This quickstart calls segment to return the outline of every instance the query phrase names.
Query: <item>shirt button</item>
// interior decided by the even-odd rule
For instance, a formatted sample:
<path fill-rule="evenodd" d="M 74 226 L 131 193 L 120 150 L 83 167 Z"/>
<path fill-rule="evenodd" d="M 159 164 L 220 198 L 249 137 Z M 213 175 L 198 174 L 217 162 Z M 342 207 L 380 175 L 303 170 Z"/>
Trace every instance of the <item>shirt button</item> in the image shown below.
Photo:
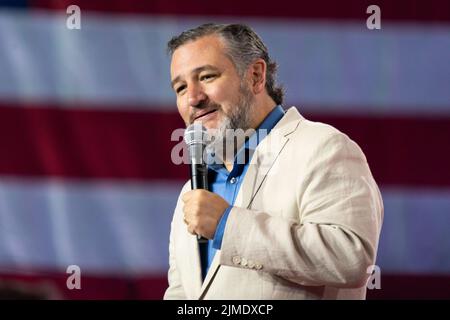
<path fill-rule="evenodd" d="M 260 270 L 264 267 L 260 264 L 256 264 L 255 267 L 257 270 Z"/>
<path fill-rule="evenodd" d="M 246 259 L 244 258 L 242 258 L 241 263 L 241 265 L 245 267 L 245 265 L 246 267 L 248 263 Z"/>
<path fill-rule="evenodd" d="M 251 260 L 248 260 L 248 266 L 251 270 L 252 269 L 255 267 L 255 263 Z"/>
<path fill-rule="evenodd" d="M 236 183 L 237 179 L 234 177 L 233 176 L 230 180 L 231 185 L 232 184 Z"/>
<path fill-rule="evenodd" d="M 232 259 L 233 264 L 238 265 L 240 264 L 241 260 L 242 259 L 238 256 L 234 256 Z"/>

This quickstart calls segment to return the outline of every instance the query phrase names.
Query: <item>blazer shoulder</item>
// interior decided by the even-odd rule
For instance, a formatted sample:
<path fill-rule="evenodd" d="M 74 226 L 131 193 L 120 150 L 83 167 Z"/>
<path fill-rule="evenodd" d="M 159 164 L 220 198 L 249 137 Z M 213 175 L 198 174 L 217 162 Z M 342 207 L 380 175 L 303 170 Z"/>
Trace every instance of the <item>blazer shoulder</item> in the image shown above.
<path fill-rule="evenodd" d="M 304 136 L 314 136 L 316 141 L 325 141 L 329 139 L 334 136 L 338 136 L 342 135 L 348 138 L 348 136 L 343 133 L 336 128 L 330 125 L 325 123 L 312 121 L 307 119 L 302 119 L 304 120 L 300 122 L 299 127 L 298 134 Z"/>
<path fill-rule="evenodd" d="M 304 138 L 318 142 L 328 140 L 332 136 L 339 135 L 343 135 L 348 138 L 346 135 L 334 127 L 330 125 L 325 123 L 312 121 L 307 119 L 302 115 L 300 113 L 296 107 L 292 107 L 287 110 L 285 117 L 280 122 L 280 127 L 287 131 L 286 126 L 287 128 L 290 124 L 293 129 L 290 133 L 294 133 L 294 136 L 298 138 Z M 298 124 L 294 126 L 295 122 Z M 315 139 L 309 139 L 313 137 Z"/>

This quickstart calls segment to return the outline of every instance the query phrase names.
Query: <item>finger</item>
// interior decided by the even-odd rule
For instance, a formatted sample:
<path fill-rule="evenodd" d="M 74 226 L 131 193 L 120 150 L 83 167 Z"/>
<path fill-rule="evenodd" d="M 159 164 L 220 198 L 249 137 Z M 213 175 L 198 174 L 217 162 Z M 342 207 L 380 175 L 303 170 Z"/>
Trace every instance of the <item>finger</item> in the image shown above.
<path fill-rule="evenodd" d="M 192 199 L 193 194 L 195 190 L 192 190 L 185 192 L 182 197 L 181 200 L 184 202 L 188 201 L 191 197 Z"/>
<path fill-rule="evenodd" d="M 193 235 L 196 235 L 194 228 L 190 225 L 188 225 L 188 232 Z"/>
<path fill-rule="evenodd" d="M 187 224 L 189 224 L 190 218 L 189 212 L 186 210 L 184 210 L 183 213 L 183 221 Z"/>
<path fill-rule="evenodd" d="M 212 193 L 208 191 L 203 189 L 194 189 L 196 190 L 192 190 L 185 192 L 181 198 L 183 202 L 186 202 L 192 200 L 193 198 L 197 199 L 201 199 L 205 197 L 207 194 Z"/>
<path fill-rule="evenodd" d="M 192 215 L 193 210 L 191 209 L 192 205 L 188 204 L 185 204 L 183 207 L 183 214 L 185 219 L 189 221 L 189 219 Z"/>

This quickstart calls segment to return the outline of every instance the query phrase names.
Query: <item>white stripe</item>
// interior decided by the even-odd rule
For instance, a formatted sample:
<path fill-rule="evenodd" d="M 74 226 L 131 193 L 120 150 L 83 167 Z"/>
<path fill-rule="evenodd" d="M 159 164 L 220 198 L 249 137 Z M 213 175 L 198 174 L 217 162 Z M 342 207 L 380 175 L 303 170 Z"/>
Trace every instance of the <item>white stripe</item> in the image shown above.
<path fill-rule="evenodd" d="M 383 24 L 381 30 L 370 31 L 366 28 L 364 19 L 350 23 L 318 21 L 244 19 L 264 38 L 273 56 L 280 64 L 279 81 L 284 83 L 287 90 L 287 105 L 293 104 L 314 107 L 314 111 L 357 112 L 381 114 L 402 112 L 450 114 L 450 27 L 446 25 Z M 167 39 L 188 27 L 196 26 L 204 20 L 195 18 L 150 17 L 82 14 L 81 30 L 67 30 L 65 16 L 44 12 L 30 14 L 24 11 L 1 11 L 0 19 L 0 99 L 49 101 L 60 103 L 70 103 L 78 107 L 82 101 L 113 108 L 136 104 L 137 108 L 170 107 L 169 112 L 174 110 L 175 97 L 169 86 L 169 60 L 165 53 Z M 222 18 L 216 21 L 226 21 Z"/>
<path fill-rule="evenodd" d="M 171 218 L 181 184 L 173 182 L 154 182 L 145 184 L 108 181 L 92 183 L 68 181 L 18 180 L 2 178 L 0 184 L 0 272 L 33 268 L 65 270 L 68 265 L 77 264 L 83 271 L 94 272 L 145 274 L 151 273 L 166 274 L 168 260 L 168 239 Z M 450 223 L 450 190 L 382 189 L 385 208 L 385 215 L 377 263 L 384 272 L 450 273 L 448 230 Z"/>
<path fill-rule="evenodd" d="M 386 188 L 382 190 L 385 207 L 385 214 L 377 263 L 382 271 L 403 273 L 407 272 L 416 273 L 450 273 L 450 243 L 449 238 L 450 214 L 450 189 L 396 189 Z"/>
<path fill-rule="evenodd" d="M 182 185 L 175 183 L 165 183 L 141 184 L 105 182 L 98 183 L 25 180 L 13 180 L 1 178 L 0 187 L 0 269 L 23 269 L 29 267 L 44 269 L 66 269 L 68 265 L 74 264 L 89 272 L 160 273 L 166 271 L 168 262 L 168 239 L 170 224 L 178 193 Z"/>

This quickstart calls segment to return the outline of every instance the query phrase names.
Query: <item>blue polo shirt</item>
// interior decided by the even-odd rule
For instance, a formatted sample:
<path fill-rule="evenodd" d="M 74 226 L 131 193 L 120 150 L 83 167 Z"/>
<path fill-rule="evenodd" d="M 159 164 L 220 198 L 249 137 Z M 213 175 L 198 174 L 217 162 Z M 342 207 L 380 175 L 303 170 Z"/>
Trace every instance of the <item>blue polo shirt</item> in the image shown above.
<path fill-rule="evenodd" d="M 209 190 L 219 195 L 227 201 L 230 205 L 225 211 L 218 225 L 213 239 L 208 241 L 208 243 L 200 246 L 200 253 L 202 268 L 202 275 L 204 279 L 211 263 L 217 250 L 221 248 L 222 241 L 226 223 L 229 214 L 233 206 L 234 202 L 249 165 L 252 156 L 257 146 L 277 123 L 284 115 L 284 110 L 279 104 L 269 113 L 257 129 L 237 152 L 234 160 L 233 169 L 229 173 L 223 164 L 212 164 L 208 166 L 208 174 Z"/>

